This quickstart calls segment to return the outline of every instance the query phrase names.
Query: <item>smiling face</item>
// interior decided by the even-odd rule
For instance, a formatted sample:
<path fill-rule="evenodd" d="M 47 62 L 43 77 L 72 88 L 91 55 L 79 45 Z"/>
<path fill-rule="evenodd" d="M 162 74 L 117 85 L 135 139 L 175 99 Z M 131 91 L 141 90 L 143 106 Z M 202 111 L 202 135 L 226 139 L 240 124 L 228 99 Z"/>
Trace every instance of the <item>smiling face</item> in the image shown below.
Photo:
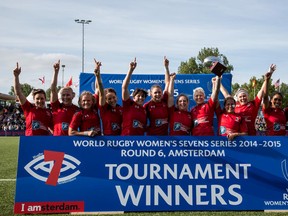
<path fill-rule="evenodd" d="M 35 106 L 40 108 L 44 108 L 46 107 L 45 102 L 46 99 L 45 94 L 41 93 L 36 93 L 38 94 L 35 94 L 33 99 L 34 99 Z"/>
<path fill-rule="evenodd" d="M 64 105 L 68 106 L 72 105 L 72 101 L 74 97 L 75 94 L 74 93 L 72 89 L 70 88 L 65 89 L 65 88 L 61 90 L 61 99 Z"/>
<path fill-rule="evenodd" d="M 203 92 L 201 91 L 195 91 L 194 96 L 195 97 L 193 97 L 197 105 L 203 104 L 204 102 L 205 96 Z"/>
<path fill-rule="evenodd" d="M 244 105 L 248 103 L 248 98 L 246 93 L 242 92 L 238 94 L 237 97 L 237 101 L 242 105 Z"/>
<path fill-rule="evenodd" d="M 235 100 L 232 98 L 227 98 L 225 101 L 224 107 L 227 113 L 234 113 L 235 107 Z"/>
<path fill-rule="evenodd" d="M 83 91 L 85 92 L 82 92 L 80 96 L 78 101 L 79 107 L 80 107 L 85 110 L 93 109 L 96 102 L 96 100 L 94 96 L 93 96 L 91 92 L 87 91 Z"/>
<path fill-rule="evenodd" d="M 271 100 L 271 104 L 272 108 L 281 108 L 282 106 L 282 101 L 283 99 L 281 94 L 276 94 L 272 96 Z"/>
<path fill-rule="evenodd" d="M 162 94 L 162 90 L 160 86 L 153 86 L 150 91 L 151 97 L 152 100 L 156 102 L 160 102 L 162 98 L 163 92 Z"/>
<path fill-rule="evenodd" d="M 115 107 L 116 107 L 117 103 L 117 97 L 115 93 L 113 92 L 109 92 L 105 95 L 106 103 L 108 103 L 110 106 Z"/>
<path fill-rule="evenodd" d="M 189 102 L 187 97 L 183 95 L 181 95 L 177 100 L 177 106 L 179 110 L 183 111 L 187 111 L 188 109 Z"/>
<path fill-rule="evenodd" d="M 143 106 L 145 99 L 146 98 L 144 93 L 142 91 L 138 91 L 140 92 L 136 94 L 133 98 L 133 99 L 138 105 Z"/>

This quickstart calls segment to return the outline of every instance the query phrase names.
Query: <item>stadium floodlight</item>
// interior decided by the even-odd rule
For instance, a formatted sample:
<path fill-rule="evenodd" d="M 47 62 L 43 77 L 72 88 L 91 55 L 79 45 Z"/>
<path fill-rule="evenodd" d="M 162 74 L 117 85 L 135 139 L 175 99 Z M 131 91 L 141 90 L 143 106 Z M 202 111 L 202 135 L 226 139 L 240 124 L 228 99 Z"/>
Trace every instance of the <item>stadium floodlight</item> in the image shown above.
<path fill-rule="evenodd" d="M 74 20 L 74 21 L 79 24 L 82 24 L 82 72 L 84 72 L 84 28 L 85 24 L 88 24 L 93 21 L 89 20 L 87 20 L 81 19 L 83 20 L 77 19 Z"/>

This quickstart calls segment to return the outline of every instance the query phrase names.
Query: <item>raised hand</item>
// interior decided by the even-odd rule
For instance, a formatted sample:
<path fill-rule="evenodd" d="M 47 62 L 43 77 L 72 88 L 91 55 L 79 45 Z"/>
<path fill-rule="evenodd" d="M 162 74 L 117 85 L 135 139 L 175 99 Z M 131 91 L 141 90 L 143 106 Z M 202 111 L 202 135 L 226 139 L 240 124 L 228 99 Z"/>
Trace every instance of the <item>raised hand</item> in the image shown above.
<path fill-rule="evenodd" d="M 268 70 L 268 72 L 273 73 L 276 69 L 276 65 L 275 64 L 271 64 Z"/>
<path fill-rule="evenodd" d="M 164 64 L 165 68 L 169 67 L 169 61 L 166 57 L 165 55 L 164 58 Z"/>
<path fill-rule="evenodd" d="M 54 69 L 55 72 L 59 72 L 60 66 L 60 60 L 57 61 L 59 62 L 57 62 L 53 65 Z"/>
<path fill-rule="evenodd" d="M 18 61 L 16 64 L 16 67 L 13 72 L 14 74 L 14 76 L 19 76 L 21 72 L 21 67 L 19 67 Z"/>
<path fill-rule="evenodd" d="M 95 67 L 94 71 L 95 75 L 101 74 L 100 73 L 100 68 L 102 65 L 103 64 L 99 61 L 97 61 L 94 57 Z"/>
<path fill-rule="evenodd" d="M 135 56 L 134 61 L 130 62 L 130 69 L 133 70 L 135 69 L 137 65 L 136 58 Z"/>

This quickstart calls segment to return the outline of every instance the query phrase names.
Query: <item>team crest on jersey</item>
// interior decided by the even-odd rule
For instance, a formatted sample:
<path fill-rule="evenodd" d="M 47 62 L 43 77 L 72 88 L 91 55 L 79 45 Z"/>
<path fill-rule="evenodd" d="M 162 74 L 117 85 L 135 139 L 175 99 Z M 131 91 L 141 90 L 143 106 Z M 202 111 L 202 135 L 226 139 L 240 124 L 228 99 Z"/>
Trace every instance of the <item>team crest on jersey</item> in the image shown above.
<path fill-rule="evenodd" d="M 281 126 L 280 125 L 279 123 L 274 123 L 273 128 L 274 131 L 280 131 Z"/>
<path fill-rule="evenodd" d="M 156 119 L 155 122 L 155 126 L 158 127 L 162 125 L 162 120 L 160 119 Z"/>
<path fill-rule="evenodd" d="M 119 126 L 117 123 L 112 123 L 111 126 L 113 131 L 115 131 L 121 128 Z"/>
<path fill-rule="evenodd" d="M 222 126 L 220 126 L 220 131 L 219 129 L 220 133 L 221 134 L 225 134 L 226 132 L 226 127 Z"/>
<path fill-rule="evenodd" d="M 62 122 L 62 130 L 67 131 L 69 126 L 69 124 L 65 122 Z"/>
<path fill-rule="evenodd" d="M 38 121 L 33 120 L 32 123 L 32 130 L 36 130 L 40 128 L 40 122 Z"/>
<path fill-rule="evenodd" d="M 140 126 L 140 122 L 136 120 L 133 120 L 133 128 L 138 128 Z"/>
<path fill-rule="evenodd" d="M 181 123 L 176 122 L 175 121 L 173 130 L 176 131 L 180 131 L 181 125 Z"/>

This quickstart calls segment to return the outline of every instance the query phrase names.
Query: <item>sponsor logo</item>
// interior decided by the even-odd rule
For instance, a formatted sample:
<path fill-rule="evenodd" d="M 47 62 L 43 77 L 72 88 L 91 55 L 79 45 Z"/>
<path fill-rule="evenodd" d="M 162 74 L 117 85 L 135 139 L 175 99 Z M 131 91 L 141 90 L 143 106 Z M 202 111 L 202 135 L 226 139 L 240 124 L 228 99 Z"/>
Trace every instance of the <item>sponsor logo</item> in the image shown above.
<path fill-rule="evenodd" d="M 19 202 L 15 203 L 14 208 L 14 213 L 17 214 L 21 214 L 42 213 L 58 213 L 79 212 L 84 212 L 84 201 L 67 201 L 63 202 Z"/>
<path fill-rule="evenodd" d="M 40 123 L 41 122 L 34 120 L 32 122 L 32 130 L 36 130 L 40 128 Z"/>
<path fill-rule="evenodd" d="M 175 122 L 174 125 L 174 131 L 180 131 L 181 125 L 181 123 L 179 123 Z"/>
<path fill-rule="evenodd" d="M 69 127 L 69 124 L 65 122 L 62 122 L 62 130 L 67 131 Z"/>
<path fill-rule="evenodd" d="M 111 126 L 113 131 L 119 130 L 120 128 L 120 126 L 116 123 L 112 123 Z"/>
<path fill-rule="evenodd" d="M 285 188 L 285 191 L 280 195 L 282 196 L 278 198 L 280 199 L 268 200 L 264 200 L 264 202 L 265 206 L 269 206 L 270 207 L 279 209 L 280 208 L 287 208 L 288 204 L 288 188 Z M 283 161 L 282 159 L 281 166 L 282 174 L 286 181 L 288 181 L 288 180 L 287 162 L 285 158 Z"/>
<path fill-rule="evenodd" d="M 81 162 L 74 157 L 63 152 L 59 152 L 51 151 L 44 150 L 44 154 L 40 153 L 31 161 L 27 164 L 24 168 L 30 175 L 37 179 L 46 183 L 46 184 L 56 186 L 57 184 L 61 184 L 69 182 L 75 179 L 81 172 L 77 169 Z"/>
<path fill-rule="evenodd" d="M 221 134 L 225 134 L 226 132 L 226 127 L 222 126 L 220 126 L 220 131 L 219 129 L 220 133 Z"/>
<path fill-rule="evenodd" d="M 279 123 L 274 123 L 273 128 L 274 131 L 280 131 L 280 127 L 281 128 Z"/>

